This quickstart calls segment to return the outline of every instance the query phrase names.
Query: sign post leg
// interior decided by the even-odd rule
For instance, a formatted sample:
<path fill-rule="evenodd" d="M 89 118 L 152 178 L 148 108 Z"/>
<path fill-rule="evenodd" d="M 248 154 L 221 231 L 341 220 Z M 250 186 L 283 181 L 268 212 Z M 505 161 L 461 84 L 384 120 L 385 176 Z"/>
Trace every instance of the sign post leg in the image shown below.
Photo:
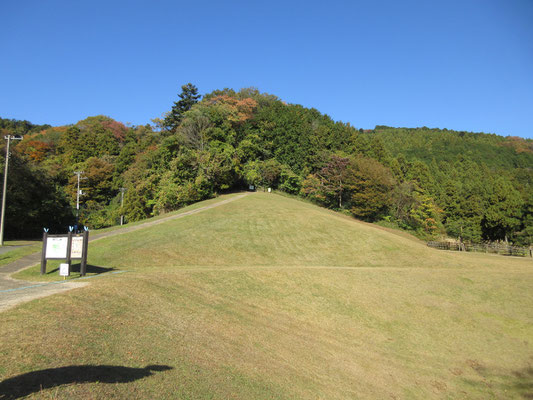
<path fill-rule="evenodd" d="M 46 230 L 43 234 L 43 242 L 41 258 L 41 267 L 40 274 L 43 275 L 46 273 L 46 266 L 47 262 L 46 257 L 47 235 L 48 237 Z"/>
<path fill-rule="evenodd" d="M 69 273 L 70 275 L 71 263 L 71 259 L 72 241 L 72 232 L 68 232 L 67 241 L 67 255 L 66 262 L 68 265 Z"/>
<path fill-rule="evenodd" d="M 85 277 L 86 273 L 87 259 L 88 246 L 89 236 L 89 232 L 84 230 L 83 235 L 82 256 L 80 268 L 80 275 Z"/>

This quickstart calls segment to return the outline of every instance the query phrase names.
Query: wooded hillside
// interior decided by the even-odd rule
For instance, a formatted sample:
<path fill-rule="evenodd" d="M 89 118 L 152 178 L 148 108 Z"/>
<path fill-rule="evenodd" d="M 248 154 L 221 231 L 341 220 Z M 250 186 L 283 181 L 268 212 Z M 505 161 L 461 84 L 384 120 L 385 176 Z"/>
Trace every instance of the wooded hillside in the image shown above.
<path fill-rule="evenodd" d="M 285 103 L 276 97 L 254 89 L 218 90 L 200 97 L 193 84 L 183 86 L 178 100 L 164 118 L 144 126 L 127 126 L 106 116 L 92 116 L 69 126 L 34 125 L 26 121 L 0 119 L 2 135 L 9 133 L 24 134 L 24 140 L 13 145 L 9 172 L 6 235 L 12 238 L 39 236 L 44 226 L 63 232 L 74 223 L 77 178 L 73 171 L 83 171 L 80 222 L 92 228 L 100 228 L 116 224 L 123 213 L 129 222 L 177 209 L 187 204 L 212 197 L 221 192 L 246 188 L 249 184 L 272 188 L 309 199 L 326 207 L 343 211 L 361 219 L 409 230 L 421 237 L 449 236 L 475 242 L 505 240 L 520 244 L 533 243 L 533 140 L 487 134 L 424 128 L 394 128 L 379 126 L 369 132 L 332 119 L 316 110 Z M 120 188 L 125 188 L 124 205 L 121 209 Z"/>

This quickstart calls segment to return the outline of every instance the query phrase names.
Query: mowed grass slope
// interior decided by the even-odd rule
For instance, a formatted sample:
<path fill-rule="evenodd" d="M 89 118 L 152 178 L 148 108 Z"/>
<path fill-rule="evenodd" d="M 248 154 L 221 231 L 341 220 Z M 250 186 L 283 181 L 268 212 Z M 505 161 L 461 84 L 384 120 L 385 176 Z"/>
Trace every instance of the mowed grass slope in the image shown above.
<path fill-rule="evenodd" d="M 140 231 L 91 243 L 89 261 L 93 265 L 129 271 L 92 280 L 88 287 L 28 303 L 0 314 L 0 395 L 14 393 L 5 383 L 29 382 L 32 371 L 70 366 L 109 365 L 141 369 L 149 365 L 157 365 L 162 370 L 114 383 L 97 383 L 104 379 L 55 380 L 57 386 L 32 392 L 36 398 L 167 398 L 214 399 L 225 398 L 258 399 L 449 398 L 527 398 L 533 394 L 533 260 L 478 254 L 452 253 L 429 249 L 422 243 L 289 198 L 257 193 L 207 211 Z"/>

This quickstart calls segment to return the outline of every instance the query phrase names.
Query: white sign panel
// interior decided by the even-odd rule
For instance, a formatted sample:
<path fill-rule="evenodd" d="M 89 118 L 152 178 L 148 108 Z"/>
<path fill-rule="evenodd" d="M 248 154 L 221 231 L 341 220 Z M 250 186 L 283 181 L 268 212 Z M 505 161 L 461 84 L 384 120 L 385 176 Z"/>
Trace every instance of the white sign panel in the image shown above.
<path fill-rule="evenodd" d="M 82 258 L 83 240 L 83 236 L 78 236 L 80 237 L 72 237 L 71 248 L 71 258 L 76 259 L 80 259 Z"/>
<path fill-rule="evenodd" d="M 52 237 L 48 237 L 46 245 L 46 258 L 59 258 L 59 259 L 67 257 L 67 251 L 68 237 L 58 237 L 56 238 Z"/>
<path fill-rule="evenodd" d="M 61 263 L 60 266 L 59 271 L 59 275 L 62 276 L 68 276 L 70 275 L 69 264 L 67 263 Z"/>

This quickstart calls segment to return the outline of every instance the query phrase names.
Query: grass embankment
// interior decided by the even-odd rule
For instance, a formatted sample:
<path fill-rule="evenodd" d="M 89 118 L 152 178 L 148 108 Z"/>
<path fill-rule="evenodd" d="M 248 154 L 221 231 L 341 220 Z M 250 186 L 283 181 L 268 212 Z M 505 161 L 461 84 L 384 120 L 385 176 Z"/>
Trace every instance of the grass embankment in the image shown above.
<path fill-rule="evenodd" d="M 108 381 L 95 372 L 84 380 L 54 378 L 61 370 L 46 372 L 58 386 L 44 390 L 38 395 L 61 398 L 313 398 L 335 399 L 374 398 L 519 398 L 533 395 L 533 264 L 531 260 L 479 254 L 451 253 L 430 249 L 414 240 L 379 229 L 311 205 L 278 196 L 258 193 L 201 213 L 136 232 L 97 241 L 90 245 L 89 264 L 131 272 L 92 281 L 90 286 L 22 305 L 1 314 L 0 379 L 13 378 L 0 384 L 0 395 L 8 383 L 27 383 L 44 369 L 86 365 L 136 368 L 107 373 Z M 142 374 L 146 365 L 158 365 L 160 370 Z"/>
<path fill-rule="evenodd" d="M 5 247 L 18 246 L 23 246 L 14 249 L 10 249 L 7 252 L 0 254 L 0 266 L 5 265 L 21 258 L 25 256 L 36 252 L 41 250 L 42 241 L 9 241 L 4 244 Z"/>
<path fill-rule="evenodd" d="M 163 214 L 140 221 L 133 222 L 122 226 L 121 225 L 90 231 L 90 237 L 92 238 L 100 234 L 115 233 L 118 231 L 161 220 L 170 218 L 219 203 L 227 200 L 239 195 L 241 193 L 232 193 L 223 195 L 201 202 L 190 205 L 169 213 Z M 23 270 L 13 275 L 13 278 L 32 281 L 59 281 L 65 279 L 59 276 L 59 264 L 65 260 L 47 260 L 46 275 L 40 275 L 40 269 L 37 265 L 33 268 Z M 7 245 L 33 244 L 32 246 L 28 246 L 11 251 L 0 256 L 0 266 L 7 264 L 25 256 L 33 253 L 42 251 L 42 241 L 36 241 L 32 242 L 12 242 Z M 92 265 L 88 265 L 86 271 L 88 276 L 96 275 L 116 269 L 111 267 L 105 267 Z M 80 277 L 80 264 L 74 260 L 71 267 L 71 275 L 66 279 L 76 279 Z"/>
<path fill-rule="evenodd" d="M 235 193 L 225 194 L 200 202 L 192 204 L 171 212 L 162 214 L 142 220 L 128 223 L 122 226 L 118 225 L 113 226 L 96 230 L 91 230 L 91 233 L 95 234 L 119 230 L 125 227 L 129 227 L 134 226 L 141 225 L 147 222 L 156 221 L 167 218 L 171 216 L 180 214 L 200 208 L 237 196 L 241 194 L 239 191 Z"/>

